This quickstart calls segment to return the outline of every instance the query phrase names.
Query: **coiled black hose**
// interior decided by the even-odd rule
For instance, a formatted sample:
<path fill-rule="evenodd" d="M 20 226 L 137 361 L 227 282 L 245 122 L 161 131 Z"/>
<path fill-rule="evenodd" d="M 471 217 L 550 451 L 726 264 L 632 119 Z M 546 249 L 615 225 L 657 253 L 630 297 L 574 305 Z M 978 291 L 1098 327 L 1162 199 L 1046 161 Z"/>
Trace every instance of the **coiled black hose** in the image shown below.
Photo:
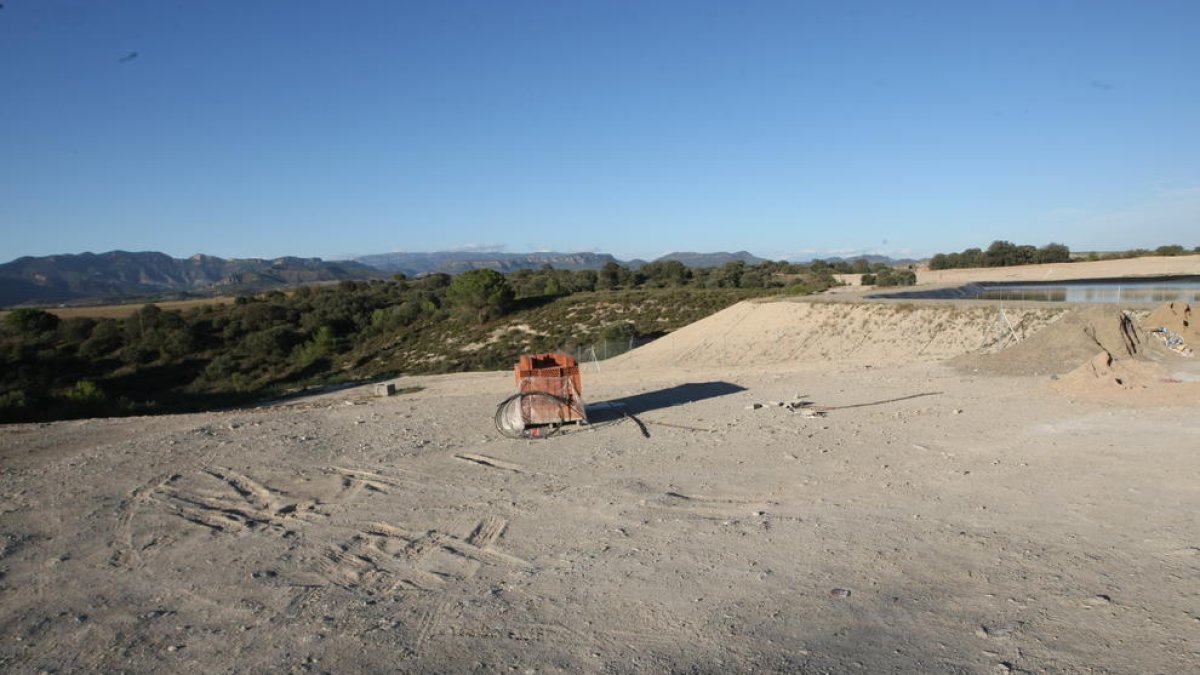
<path fill-rule="evenodd" d="M 522 401 L 528 397 L 538 397 L 548 399 L 558 405 L 567 406 L 578 413 L 579 418 L 586 420 L 586 416 L 576 403 L 568 398 L 544 391 L 522 391 L 507 398 L 498 405 L 494 418 L 496 429 L 503 435 L 509 438 L 543 439 L 557 434 L 567 420 L 563 419 L 557 422 L 530 427 L 521 426 L 518 430 L 507 428 L 504 424 L 506 411 L 515 400 L 517 405 L 522 405 Z"/>

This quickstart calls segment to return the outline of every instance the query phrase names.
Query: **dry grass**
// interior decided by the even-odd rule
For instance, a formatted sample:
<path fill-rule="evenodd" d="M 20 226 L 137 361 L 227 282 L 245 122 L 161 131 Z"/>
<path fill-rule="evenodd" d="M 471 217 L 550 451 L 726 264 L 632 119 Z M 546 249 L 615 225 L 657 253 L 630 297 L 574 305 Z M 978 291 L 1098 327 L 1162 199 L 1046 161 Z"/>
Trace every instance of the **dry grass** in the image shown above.
<path fill-rule="evenodd" d="M 145 302 L 122 304 L 68 307 L 48 307 L 42 308 L 62 319 L 77 317 L 104 318 L 124 318 L 130 316 L 147 304 L 154 304 L 164 310 L 185 310 L 207 305 L 220 305 L 233 303 L 235 298 L 231 296 L 219 296 L 221 297 L 147 303 Z M 9 312 L 3 309 L 0 313 L 0 319 Z"/>

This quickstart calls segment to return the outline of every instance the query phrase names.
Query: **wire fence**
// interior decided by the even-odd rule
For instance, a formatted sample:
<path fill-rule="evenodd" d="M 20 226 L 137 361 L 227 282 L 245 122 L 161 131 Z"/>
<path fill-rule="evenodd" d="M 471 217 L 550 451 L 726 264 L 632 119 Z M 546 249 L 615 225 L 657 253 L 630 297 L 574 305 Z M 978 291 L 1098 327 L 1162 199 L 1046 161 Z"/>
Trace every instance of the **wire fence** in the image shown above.
<path fill-rule="evenodd" d="M 572 355 L 581 366 L 594 362 L 598 368 L 599 362 L 625 353 L 639 346 L 646 344 L 653 340 L 649 338 L 631 337 L 627 339 L 615 340 L 604 340 L 587 345 L 578 346 L 572 351 Z"/>

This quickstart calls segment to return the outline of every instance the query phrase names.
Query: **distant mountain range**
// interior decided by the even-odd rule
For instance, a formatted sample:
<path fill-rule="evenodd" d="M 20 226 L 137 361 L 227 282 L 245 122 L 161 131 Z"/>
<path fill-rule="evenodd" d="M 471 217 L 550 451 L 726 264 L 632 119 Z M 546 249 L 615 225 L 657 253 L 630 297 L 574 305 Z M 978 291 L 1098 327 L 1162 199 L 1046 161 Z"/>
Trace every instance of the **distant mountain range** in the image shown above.
<path fill-rule="evenodd" d="M 767 259 L 760 258 L 746 251 L 741 251 L 734 253 L 721 252 L 715 253 L 675 252 L 657 258 L 654 262 L 671 261 L 677 261 L 688 267 L 697 268 L 703 268 L 720 267 L 730 262 L 741 261 L 748 265 L 755 265 L 768 262 Z"/>
<path fill-rule="evenodd" d="M 532 253 L 466 252 L 396 252 L 358 256 L 352 260 L 389 272 L 401 272 L 411 277 L 436 272 L 455 274 L 474 269 L 492 269 L 503 272 L 521 269 L 535 269 L 547 265 L 563 270 L 599 269 L 611 261 L 635 269 L 648 263 L 644 260 L 638 259 L 622 261 L 609 254 L 585 252 L 575 253 L 542 252 Z M 676 260 L 689 267 L 718 267 L 738 259 L 751 266 L 767 261 L 744 251 L 734 253 L 707 253 L 677 252 L 658 257 L 654 262 Z"/>
<path fill-rule="evenodd" d="M 431 273 L 456 274 L 473 269 L 492 269 L 503 272 L 549 266 L 563 270 L 598 270 L 611 261 L 635 269 L 648 263 L 642 260 L 621 261 L 609 254 L 586 252 L 575 253 L 425 252 L 401 252 L 366 255 L 347 261 L 326 261 L 319 258 L 227 259 L 200 254 L 182 260 L 157 252 L 113 251 L 99 254 L 87 253 L 20 258 L 0 265 L 0 306 L 82 302 L 118 302 L 142 297 L 158 299 L 168 296 L 203 296 L 253 293 L 282 287 L 321 282 L 384 278 L 398 272 L 413 277 Z M 657 258 L 655 262 L 673 260 L 694 268 L 717 267 L 737 260 L 753 266 L 768 261 L 744 251 L 711 253 L 675 252 Z M 843 259 L 849 262 L 864 256 L 870 263 L 905 264 L 915 261 L 891 259 L 885 256 L 868 255 Z M 843 258 L 832 257 L 823 259 L 831 263 Z"/>
<path fill-rule="evenodd" d="M 162 253 L 113 251 L 99 254 L 88 253 L 19 258 L 0 266 L 0 307 L 28 303 L 62 303 L 76 301 L 117 301 L 139 296 L 188 295 L 209 295 L 256 292 L 286 286 L 317 282 L 382 278 L 386 276 L 378 270 L 354 261 L 328 262 L 318 258 L 230 259 L 201 255 L 185 259 L 176 259 Z"/>
<path fill-rule="evenodd" d="M 882 255 L 866 254 L 861 255 L 844 257 L 825 257 L 820 259 L 828 263 L 847 262 L 852 263 L 860 259 L 865 259 L 869 264 L 880 263 L 895 267 L 910 265 L 919 262 L 917 259 L 907 258 L 897 259 Z"/>
<path fill-rule="evenodd" d="M 586 252 L 574 253 L 541 252 L 535 253 L 464 252 L 397 252 L 359 256 L 352 260 L 389 273 L 399 272 L 411 276 L 438 272 L 452 275 L 474 269 L 490 269 L 505 272 L 521 269 L 536 269 L 546 265 L 563 270 L 599 269 L 609 262 L 619 262 L 611 255 Z"/>

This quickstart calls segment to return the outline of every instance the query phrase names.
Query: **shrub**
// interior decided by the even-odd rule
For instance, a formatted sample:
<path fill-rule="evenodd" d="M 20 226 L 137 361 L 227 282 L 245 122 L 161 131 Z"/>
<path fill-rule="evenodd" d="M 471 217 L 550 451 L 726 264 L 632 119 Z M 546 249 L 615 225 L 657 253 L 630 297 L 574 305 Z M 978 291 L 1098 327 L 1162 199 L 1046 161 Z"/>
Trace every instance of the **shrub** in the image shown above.
<path fill-rule="evenodd" d="M 105 319 L 98 322 L 92 330 L 89 338 L 80 344 L 79 355 L 86 359 L 94 359 L 106 356 L 122 346 L 123 342 L 123 334 L 117 321 L 109 319 Z"/>
<path fill-rule="evenodd" d="M 60 321 L 57 316 L 43 310 L 30 308 L 19 308 L 11 311 L 4 319 L 6 325 L 20 332 L 29 334 L 47 332 L 57 328 Z"/>
<path fill-rule="evenodd" d="M 102 389 L 94 382 L 90 380 L 79 380 L 75 384 L 66 394 L 67 399 L 80 403 L 98 403 L 106 400 L 106 396 Z"/>
<path fill-rule="evenodd" d="M 624 321 L 608 325 L 602 332 L 601 336 L 604 340 L 611 341 L 626 341 L 636 336 L 636 325 L 631 321 Z"/>
<path fill-rule="evenodd" d="M 916 284 L 916 275 L 914 271 L 905 269 L 899 270 L 891 269 L 876 275 L 875 284 L 881 286 L 907 286 Z"/>

